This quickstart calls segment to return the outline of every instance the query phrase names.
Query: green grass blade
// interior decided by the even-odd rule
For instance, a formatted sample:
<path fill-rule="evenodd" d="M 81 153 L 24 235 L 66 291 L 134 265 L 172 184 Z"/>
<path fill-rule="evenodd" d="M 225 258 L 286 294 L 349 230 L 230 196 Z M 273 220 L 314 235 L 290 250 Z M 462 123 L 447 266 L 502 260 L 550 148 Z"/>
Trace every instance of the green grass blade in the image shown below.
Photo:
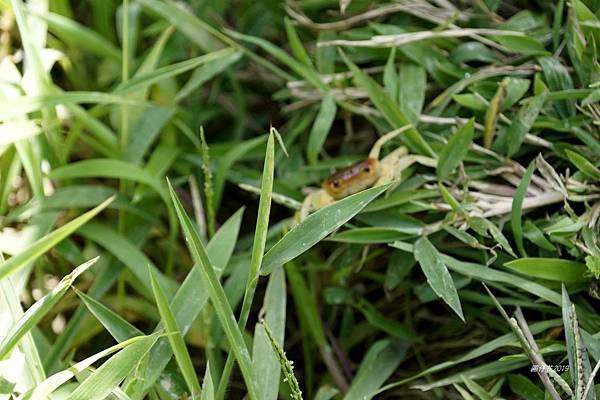
<path fill-rule="evenodd" d="M 158 270 L 154 264 L 144 253 L 128 240 L 114 230 L 101 223 L 92 222 L 90 226 L 81 228 L 81 235 L 105 248 L 130 269 L 131 273 L 143 284 L 143 288 L 147 291 L 142 293 L 149 294 L 151 299 L 152 287 L 146 268 L 150 268 L 157 276 L 157 278 L 166 289 L 165 290 L 169 298 L 174 294 L 177 286 L 174 281 L 168 278 Z"/>
<path fill-rule="evenodd" d="M 165 326 L 169 342 L 178 365 L 188 387 L 191 397 L 194 398 L 199 395 L 201 390 L 195 372 L 193 364 L 181 332 L 180 331 L 168 301 L 167 297 L 153 272 L 150 269 L 148 270 L 156 303 L 162 320 Z"/>
<path fill-rule="evenodd" d="M 43 237 L 34 243 L 25 251 L 14 256 L 4 263 L 0 264 L 0 279 L 1 279 L 17 271 L 36 259 L 67 237 L 93 218 L 110 204 L 115 198 L 111 197 L 93 209 L 80 216 L 57 229 Z"/>
<path fill-rule="evenodd" d="M 123 380 L 126 376 L 132 372 L 152 347 L 158 338 L 158 335 L 150 335 L 142 338 L 129 345 L 108 360 L 81 383 L 67 398 L 67 400 L 101 400 L 106 398 Z"/>
<path fill-rule="evenodd" d="M 277 357 L 273 350 L 265 328 L 263 324 L 257 324 L 255 330 L 253 344 L 253 365 L 256 371 L 262 371 L 257 377 L 259 387 L 261 391 L 261 400 L 276 400 L 278 395 L 279 389 L 281 371 L 281 367 Z M 279 269 L 271 273 L 265 296 L 263 308 L 266 312 L 265 321 L 271 329 L 274 340 L 282 348 L 284 344 L 284 339 L 285 329 L 287 296 L 286 292 L 285 275 L 283 269 Z"/>
<path fill-rule="evenodd" d="M 25 96 L 0 104 L 0 121 L 6 121 L 33 112 L 38 111 L 46 107 L 52 107 L 63 104 L 67 105 L 87 103 L 90 104 L 127 104 L 138 105 L 142 104 L 141 102 L 127 99 L 121 96 L 113 94 L 98 92 L 70 91 L 72 92 L 33 96 Z"/>
<path fill-rule="evenodd" d="M 171 307 L 175 316 L 178 325 L 182 334 L 186 334 L 193 322 L 198 316 L 209 298 L 207 284 L 202 275 L 200 269 L 195 267 L 188 274 L 186 278 L 177 291 L 171 303 Z M 244 208 L 240 209 L 226 221 L 207 245 L 207 252 L 219 278 L 222 274 L 232 254 L 240 228 Z M 149 389 L 159 377 L 162 371 L 170 360 L 172 354 L 169 343 L 165 338 L 161 338 L 150 352 L 150 365 L 154 366 L 147 371 L 143 384 L 143 390 Z"/>
<path fill-rule="evenodd" d="M 385 381 L 390 377 L 406 354 L 407 347 L 391 340 L 381 340 L 372 345 L 365 355 L 357 372 L 352 384 L 343 399 L 346 400 L 368 400 L 373 398 L 376 392 Z"/>
<path fill-rule="evenodd" d="M 425 275 L 430 286 L 438 296 L 442 298 L 464 322 L 464 317 L 459 297 L 455 286 L 451 276 L 438 251 L 429 241 L 426 237 L 422 237 L 415 242 L 414 251 L 415 258 L 419 263 L 423 272 Z"/>
<path fill-rule="evenodd" d="M 368 204 L 387 189 L 388 185 L 371 188 L 347 197 L 317 211 L 298 224 L 281 239 L 265 254 L 261 271 L 262 275 L 267 275 L 277 268 L 300 255 L 340 227 L 357 214 Z"/>
<path fill-rule="evenodd" d="M 464 125 L 454 133 L 440 153 L 437 168 L 437 174 L 439 178 L 447 178 L 455 168 L 459 166 L 466 156 L 473 139 L 474 129 L 474 119 L 472 118 Z"/>
<path fill-rule="evenodd" d="M 32 329 L 54 306 L 64 295 L 71 286 L 76 278 L 94 264 L 98 260 L 98 256 L 77 267 L 68 275 L 64 277 L 52 291 L 32 305 L 16 323 L 12 327 L 6 336 L 0 343 L 0 360 L 4 359 L 18 343 L 22 337 Z"/>
<path fill-rule="evenodd" d="M 153 337 L 141 336 L 137 336 L 106 349 L 77 363 L 69 368 L 59 372 L 49 377 L 36 387 L 30 395 L 24 398 L 28 400 L 47 400 L 52 392 L 75 376 L 75 374 L 82 372 L 99 360 L 111 354 L 127 347 L 141 341 L 149 341 Z"/>
<path fill-rule="evenodd" d="M 58 37 L 70 46 L 88 50 L 102 57 L 106 57 L 114 60 L 120 63 L 121 55 L 119 49 L 110 42 L 93 30 L 88 28 L 72 19 L 51 12 L 45 13 L 38 13 L 32 9 L 28 9 L 31 14 L 44 20 L 48 25 L 48 30 Z"/>
<path fill-rule="evenodd" d="M 97 300 L 76 289 L 75 290 L 78 296 L 83 302 L 87 308 L 115 339 L 119 342 L 123 342 L 134 337 L 144 335 L 141 331 L 117 314 Z"/>
<path fill-rule="evenodd" d="M 585 264 L 574 261 L 555 258 L 521 258 L 509 262 L 504 265 L 508 268 L 528 276 L 538 278 L 562 282 L 584 282 L 588 280 L 584 275 L 587 271 Z"/>
<path fill-rule="evenodd" d="M 204 246 L 194 226 L 170 184 L 169 185 L 170 195 L 185 236 L 188 247 L 193 258 L 196 264 L 195 268 L 198 268 L 207 284 L 207 288 L 212 302 L 220 322 L 229 341 L 230 345 L 242 372 L 246 385 L 251 400 L 259 400 L 257 384 L 254 371 L 252 368 L 250 355 L 246 346 L 241 332 L 236 322 L 233 312 Z"/>
<path fill-rule="evenodd" d="M 324 97 L 321 106 L 310 131 L 307 147 L 307 158 L 311 164 L 317 164 L 318 156 L 325 142 L 330 131 L 336 115 L 337 108 L 334 96 L 330 94 Z"/>
<path fill-rule="evenodd" d="M 516 245 L 519 252 L 522 257 L 528 257 L 524 247 L 523 242 L 522 219 L 522 204 L 531 180 L 535 166 L 535 163 L 532 161 L 523 175 L 522 179 L 518 186 L 513 199 L 511 215 L 511 227 Z"/>
<path fill-rule="evenodd" d="M 373 103 L 383 114 L 393 130 L 410 124 L 410 120 L 400 109 L 392 99 L 379 84 L 360 69 L 341 51 L 342 57 L 352 73 L 357 84 L 369 93 L 369 98 Z M 432 157 L 437 157 L 429 145 L 415 128 L 411 128 L 402 135 L 400 137 L 412 151 L 421 154 Z"/>
<path fill-rule="evenodd" d="M 115 93 L 120 94 L 125 94 L 147 89 L 149 86 L 171 78 L 197 68 L 208 63 L 217 61 L 224 58 L 234 56 L 237 51 L 231 48 L 227 48 L 210 53 L 174 64 L 159 68 L 153 71 L 134 77 L 116 88 Z"/>

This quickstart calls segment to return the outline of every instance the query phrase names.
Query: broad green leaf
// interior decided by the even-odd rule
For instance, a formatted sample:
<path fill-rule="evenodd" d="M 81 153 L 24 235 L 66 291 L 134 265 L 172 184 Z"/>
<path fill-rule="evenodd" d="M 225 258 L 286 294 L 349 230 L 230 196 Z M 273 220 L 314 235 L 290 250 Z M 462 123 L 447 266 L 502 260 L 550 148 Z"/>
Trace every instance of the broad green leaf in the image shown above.
<path fill-rule="evenodd" d="M 155 299 L 162 321 L 166 329 L 167 336 L 180 370 L 185 380 L 192 398 L 200 394 L 201 389 L 197 379 L 193 364 L 182 335 L 178 326 L 166 295 L 152 270 L 148 269 Z"/>
<path fill-rule="evenodd" d="M 361 243 L 365 244 L 372 243 L 389 243 L 398 240 L 402 240 L 419 233 L 411 229 L 412 232 L 408 233 L 405 230 L 396 228 L 372 227 L 367 227 L 365 228 L 358 228 L 350 229 L 335 233 L 327 240 L 346 243 Z"/>
<path fill-rule="evenodd" d="M 170 195 L 185 236 L 188 247 L 196 264 L 195 267 L 201 271 L 203 277 L 207 284 L 207 288 L 213 305 L 220 322 L 243 375 L 249 395 L 252 400 L 259 400 L 256 377 L 251 364 L 250 355 L 243 339 L 242 334 L 236 323 L 236 321 L 222 286 L 210 260 L 205 248 L 192 222 L 186 213 L 171 185 L 169 184 Z"/>
<path fill-rule="evenodd" d="M 538 61 L 541 67 L 547 84 L 551 91 L 568 90 L 574 88 L 572 79 L 564 65 L 557 59 L 553 57 L 539 57 Z M 574 116 L 576 112 L 575 103 L 573 100 L 554 101 L 554 107 L 558 114 L 562 118 L 568 118 Z"/>
<path fill-rule="evenodd" d="M 326 140 L 335 118 L 337 109 L 335 99 L 331 94 L 324 97 L 321 106 L 313 124 L 310 132 L 307 147 L 307 158 L 312 165 L 317 163 L 318 156 Z"/>
<path fill-rule="evenodd" d="M 267 275 L 277 268 L 302 254 L 344 224 L 358 213 L 369 203 L 386 190 L 389 186 L 385 185 L 371 188 L 347 197 L 317 211 L 310 215 L 303 221 L 298 224 L 273 246 L 265 255 L 261 270 L 262 275 Z"/>
<path fill-rule="evenodd" d="M 472 118 L 467 123 L 454 133 L 445 146 L 439 156 L 437 168 L 437 174 L 439 178 L 444 178 L 450 175 L 453 170 L 463 161 L 467 154 L 473 139 L 474 127 L 474 119 Z"/>
<path fill-rule="evenodd" d="M 520 109 L 507 131 L 507 143 L 508 155 L 511 156 L 517 153 L 521 146 L 525 135 L 529 132 L 541 111 L 547 97 L 547 92 L 545 91 L 534 97 L 528 99 L 526 103 Z"/>
<path fill-rule="evenodd" d="M 0 280 L 22 268 L 48 251 L 64 239 L 70 235 L 93 218 L 105 208 L 113 201 L 114 197 L 111 197 L 93 209 L 78 217 L 39 239 L 23 252 L 12 257 L 0 265 Z"/>
<path fill-rule="evenodd" d="M 78 386 L 67 398 L 67 400 L 101 400 L 106 398 L 123 380 L 127 375 L 133 372 L 136 367 L 145 356 L 157 340 L 158 335 L 150 335 L 142 338 L 129 345 L 104 363 Z M 127 342 L 123 342 L 122 345 Z"/>
<path fill-rule="evenodd" d="M 136 164 L 140 163 L 151 145 L 156 138 L 161 132 L 164 126 L 173 115 L 174 110 L 162 107 L 148 107 L 140 116 L 132 128 L 129 136 L 129 140 L 123 156 L 123 160 Z"/>
<path fill-rule="evenodd" d="M 422 237 L 415 242 L 414 249 L 414 255 L 427 279 L 428 282 L 433 291 L 447 303 L 464 322 L 464 318 L 458 294 L 451 276 L 437 249 L 432 245 L 426 237 Z"/>
<path fill-rule="evenodd" d="M 363 357 L 361 364 L 343 400 L 369 400 L 373 398 L 380 387 L 394 372 L 405 355 L 407 350 L 407 346 L 392 340 L 382 340 L 374 343 Z"/>
<path fill-rule="evenodd" d="M 390 51 L 384 70 L 383 78 L 384 86 L 386 91 L 393 101 L 398 102 L 398 92 L 400 87 L 399 82 L 398 73 L 396 69 L 395 60 L 396 49 L 394 46 Z"/>
<path fill-rule="evenodd" d="M 426 90 L 427 78 L 425 69 L 419 65 L 411 63 L 403 63 L 400 68 L 399 75 L 398 103 L 401 111 L 415 127 L 418 124 L 424 103 Z"/>
<path fill-rule="evenodd" d="M 544 400 L 544 392 L 534 384 L 531 380 L 526 377 L 522 375 L 508 374 L 508 380 L 509 386 L 512 392 L 524 399 L 539 400 Z"/>
<path fill-rule="evenodd" d="M 551 258 L 522 258 L 503 264 L 508 268 L 528 276 L 544 279 L 563 282 L 583 282 L 588 280 L 583 275 L 587 270 L 585 264 L 570 260 Z"/>
<path fill-rule="evenodd" d="M 584 157 L 577 153 L 567 149 L 565 152 L 570 161 L 586 176 L 594 180 L 600 180 L 600 170 L 593 164 Z"/>
<path fill-rule="evenodd" d="M 42 298 L 34 303 L 24 314 L 11 328 L 7 334 L 0 343 L 0 360 L 4 359 L 12 350 L 18 344 L 20 339 L 34 327 L 54 306 L 65 294 L 78 276 L 84 272 L 98 260 L 98 256 L 75 268 L 70 274 L 64 277 L 52 291 Z"/>
<path fill-rule="evenodd" d="M 516 245 L 519 252 L 522 257 L 528 257 L 524 247 L 523 242 L 522 219 L 522 204 L 531 180 L 535 166 L 535 163 L 532 161 L 525 172 L 513 198 L 511 216 L 511 227 Z"/>

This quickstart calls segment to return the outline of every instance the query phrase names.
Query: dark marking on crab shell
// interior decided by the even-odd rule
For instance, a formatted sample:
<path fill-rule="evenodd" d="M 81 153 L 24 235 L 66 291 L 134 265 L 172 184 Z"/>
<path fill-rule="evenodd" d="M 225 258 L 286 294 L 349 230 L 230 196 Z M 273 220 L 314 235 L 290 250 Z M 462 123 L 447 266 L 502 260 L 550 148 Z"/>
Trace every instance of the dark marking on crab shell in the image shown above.
<path fill-rule="evenodd" d="M 379 179 L 378 160 L 371 158 L 365 160 L 352 165 L 343 170 L 336 173 L 325 180 L 322 184 L 322 188 L 335 199 L 340 199 L 356 193 L 372 186 Z"/>

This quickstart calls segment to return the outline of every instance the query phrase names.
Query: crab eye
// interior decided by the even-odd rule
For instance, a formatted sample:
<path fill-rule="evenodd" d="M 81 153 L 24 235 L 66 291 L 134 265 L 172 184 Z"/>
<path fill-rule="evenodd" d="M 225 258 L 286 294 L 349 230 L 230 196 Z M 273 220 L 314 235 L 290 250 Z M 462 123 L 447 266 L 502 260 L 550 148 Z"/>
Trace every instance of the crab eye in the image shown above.
<path fill-rule="evenodd" d="M 339 180 L 335 179 L 337 180 L 333 180 L 332 182 L 332 186 L 336 188 L 337 188 L 341 185 L 340 184 Z"/>

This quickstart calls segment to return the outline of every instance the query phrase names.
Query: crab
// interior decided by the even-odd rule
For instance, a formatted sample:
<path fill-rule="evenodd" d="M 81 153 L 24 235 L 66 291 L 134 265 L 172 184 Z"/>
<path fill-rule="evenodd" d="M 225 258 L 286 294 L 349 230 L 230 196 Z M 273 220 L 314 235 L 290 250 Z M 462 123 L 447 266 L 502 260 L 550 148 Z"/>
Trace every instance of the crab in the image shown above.
<path fill-rule="evenodd" d="M 402 171 L 416 162 L 423 165 L 435 168 L 438 160 L 425 156 L 409 154 L 407 148 L 403 146 L 397 148 L 380 160 L 379 156 L 383 145 L 412 127 L 408 125 L 383 135 L 374 144 L 369 153 L 368 158 L 350 166 L 336 173 L 323 181 L 321 188 L 310 192 L 303 201 L 301 207 L 296 216 L 296 221 L 302 221 L 311 213 L 336 201 L 371 187 L 400 181 Z"/>

